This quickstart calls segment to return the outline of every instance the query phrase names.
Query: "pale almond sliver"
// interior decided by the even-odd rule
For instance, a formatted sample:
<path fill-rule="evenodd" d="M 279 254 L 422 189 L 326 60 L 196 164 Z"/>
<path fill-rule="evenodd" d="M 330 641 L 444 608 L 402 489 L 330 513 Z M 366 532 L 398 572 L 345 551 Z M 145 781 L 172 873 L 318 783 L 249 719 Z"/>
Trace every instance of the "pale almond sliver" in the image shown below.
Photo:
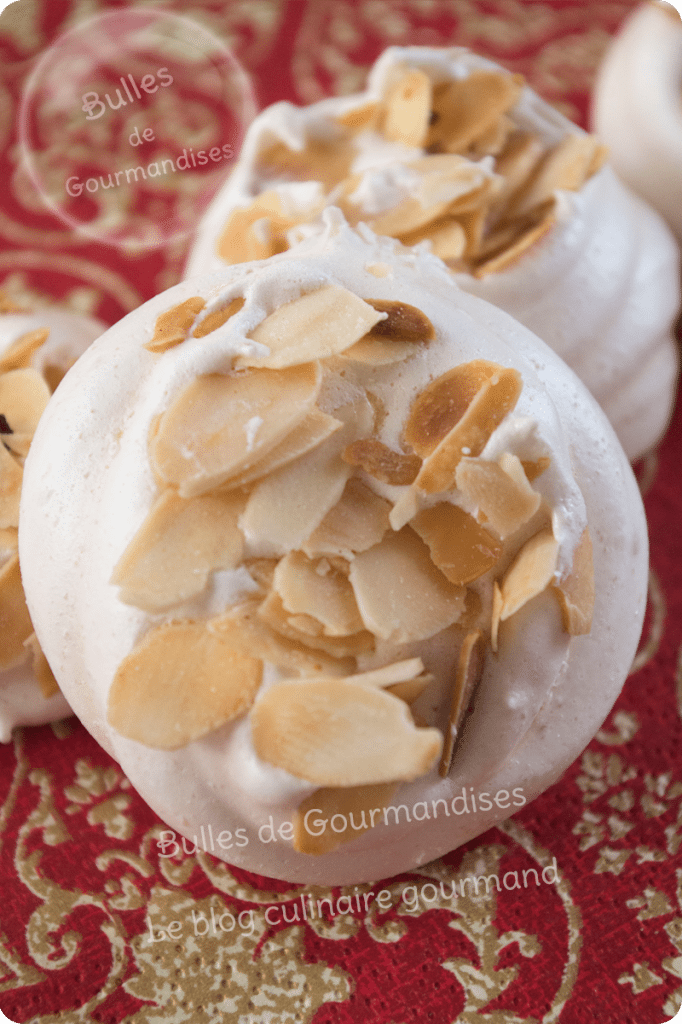
<path fill-rule="evenodd" d="M 257 326 L 248 337 L 271 350 L 269 356 L 240 356 L 235 361 L 236 366 L 281 368 L 296 365 L 340 353 L 352 346 L 384 316 L 367 303 L 345 288 L 335 285 L 326 285 L 281 306 Z"/>
<path fill-rule="evenodd" d="M 389 448 L 376 438 L 362 438 L 351 443 L 343 450 L 342 459 L 350 465 L 359 467 L 379 481 L 394 485 L 409 485 L 416 479 L 421 465 L 421 460 L 416 456 L 395 451 Z"/>
<path fill-rule="evenodd" d="M 559 546 L 553 535 L 551 528 L 546 528 L 533 536 L 520 550 L 504 577 L 500 588 L 503 602 L 499 620 L 505 621 L 519 610 L 530 600 L 545 590 L 554 577 Z"/>
<path fill-rule="evenodd" d="M 460 651 L 453 688 L 444 745 L 439 767 L 439 773 L 444 779 L 449 773 L 455 748 L 460 737 L 462 723 L 469 704 L 483 671 L 483 633 L 479 630 L 466 635 Z"/>
<path fill-rule="evenodd" d="M 326 559 L 310 559 L 300 551 L 293 551 L 281 559 L 275 571 L 273 585 L 282 600 L 284 607 L 289 613 L 310 615 L 322 624 L 324 633 L 328 636 L 344 636 L 361 631 L 364 626 L 356 605 L 353 589 L 346 576 L 333 567 Z"/>
<path fill-rule="evenodd" d="M 21 578 L 18 555 L 14 554 L 0 569 L 0 636 L 2 640 L 0 647 L 0 671 L 14 667 L 26 659 L 27 654 L 25 643 L 33 632 L 33 628 L 26 604 Z"/>
<path fill-rule="evenodd" d="M 507 269 L 515 264 L 538 242 L 547 235 L 556 223 L 556 206 L 554 200 L 549 200 L 546 206 L 538 211 L 537 215 L 531 218 L 529 222 L 513 229 L 511 241 L 503 245 L 497 253 L 488 257 L 476 261 L 473 270 L 474 277 L 481 278 Z"/>
<path fill-rule="evenodd" d="M 7 435 L 2 435 L 2 443 L 13 453 L 21 458 L 25 458 L 28 454 L 33 437 L 32 433 L 12 433 Z"/>
<path fill-rule="evenodd" d="M 422 71 L 413 69 L 408 71 L 390 87 L 385 98 L 385 111 L 381 128 L 383 135 L 388 139 L 408 146 L 423 147 L 428 132 L 431 109 L 431 83 L 429 77 Z"/>
<path fill-rule="evenodd" d="M 294 827 L 293 846 L 296 851 L 311 855 L 320 855 L 329 853 L 362 834 L 383 821 L 382 810 L 389 805 L 397 787 L 396 782 L 352 787 L 325 787 L 318 789 L 301 803 L 296 810 L 293 821 Z M 335 827 L 330 827 L 333 818 Z"/>
<path fill-rule="evenodd" d="M 499 628 L 504 605 L 504 601 L 500 587 L 497 581 L 494 581 L 492 606 L 491 625 L 491 649 L 497 654 L 499 642 Z"/>
<path fill-rule="evenodd" d="M 303 544 L 303 550 L 311 557 L 318 555 L 337 555 L 348 557 L 372 547 L 380 541 L 389 526 L 390 503 L 370 490 L 359 478 L 353 477 L 347 483 L 339 501 L 327 514 L 317 528 Z"/>
<path fill-rule="evenodd" d="M 202 318 L 193 331 L 193 337 L 198 338 L 202 338 L 215 331 L 243 308 L 245 300 L 241 297 L 236 297 L 229 302 L 225 307 L 213 311 Z"/>
<path fill-rule="evenodd" d="M 283 214 L 281 201 L 276 191 L 267 191 L 258 196 L 248 207 L 238 208 L 231 213 L 222 231 L 217 243 L 217 253 L 225 263 L 234 264 L 265 259 L 287 249 L 286 232 L 295 224 L 295 220 Z"/>
<path fill-rule="evenodd" d="M 158 477 L 178 489 L 183 497 L 195 496 L 222 484 L 232 476 L 242 473 L 258 461 L 302 422 L 314 405 L 321 382 L 319 364 L 306 364 L 279 370 L 268 369 L 226 374 L 212 374 L 198 377 L 179 394 L 161 418 L 151 442 L 151 462 Z"/>
<path fill-rule="evenodd" d="M 352 682 L 364 685 L 375 686 L 382 688 L 413 680 L 422 674 L 425 669 L 421 658 L 416 657 L 396 662 L 374 669 L 346 677 L 346 682 Z"/>
<path fill-rule="evenodd" d="M 153 338 L 144 347 L 152 353 L 162 353 L 184 341 L 191 326 L 196 316 L 205 306 L 205 300 L 198 296 L 191 297 L 167 311 L 157 317 Z"/>
<path fill-rule="evenodd" d="M 589 530 L 586 526 L 574 555 L 573 564 L 570 574 L 559 582 L 555 587 L 562 609 L 564 627 L 570 635 L 584 635 L 589 633 L 591 629 L 595 598 L 594 569 L 592 544 Z"/>
<path fill-rule="evenodd" d="M 33 672 L 39 684 L 43 696 L 46 700 L 60 692 L 58 684 L 46 658 L 38 642 L 36 634 L 32 633 L 25 642 L 25 646 L 31 651 L 32 657 L 32 666 Z"/>
<path fill-rule="evenodd" d="M 309 650 L 310 655 L 330 656 L 349 665 L 349 659 L 354 659 L 372 650 L 375 642 L 371 633 L 362 628 L 353 634 L 331 636 L 324 634 L 322 624 L 318 618 L 302 613 L 289 613 L 284 607 L 278 593 L 271 591 L 258 608 L 258 617 L 284 639 Z"/>
<path fill-rule="evenodd" d="M 485 135 L 516 102 L 521 92 L 522 80 L 519 76 L 493 71 L 474 70 L 466 78 L 453 80 L 434 89 L 434 117 L 426 141 L 427 147 L 450 153 L 463 153 L 478 139 Z"/>
<path fill-rule="evenodd" d="M 168 750 L 178 749 L 244 714 L 252 704 L 261 681 L 263 664 L 257 658 L 235 651 L 220 635 L 208 630 L 203 622 L 172 622 L 153 629 L 119 666 L 109 693 L 107 719 L 121 735 L 150 747 Z"/>
<path fill-rule="evenodd" d="M 0 375 L 10 370 L 30 367 L 33 354 L 44 344 L 49 335 L 49 329 L 44 328 L 31 331 L 21 336 L 7 349 L 0 356 Z"/>
<path fill-rule="evenodd" d="M 458 464 L 455 477 L 456 486 L 485 516 L 486 525 L 490 525 L 502 540 L 512 534 L 532 518 L 539 508 L 541 499 L 539 493 L 533 490 L 528 481 L 521 464 L 516 456 L 504 455 L 499 463 L 479 458 L 463 457 Z"/>
<path fill-rule="evenodd" d="M 283 682 L 271 688 L 255 703 L 250 715 L 254 748 L 261 759 L 318 786 L 351 786 L 412 780 L 426 774 L 431 768 L 441 752 L 442 738 L 438 729 L 416 729 L 405 703 L 382 690 L 352 683 L 312 680 Z"/>
<path fill-rule="evenodd" d="M 429 224 L 420 230 L 401 236 L 401 242 L 408 247 L 428 239 L 431 244 L 431 249 L 434 254 L 443 260 L 458 259 L 464 255 L 467 243 L 467 237 L 464 229 L 458 221 L 450 217 L 444 217 Z"/>
<path fill-rule="evenodd" d="M 20 498 L 23 478 L 23 470 L 2 443 L 2 438 L 8 435 L 0 435 L 0 529 L 4 530 L 18 527 Z"/>
<path fill-rule="evenodd" d="M 121 588 L 120 600 L 149 612 L 157 612 L 188 600 L 202 592 L 212 571 L 233 569 L 240 563 L 243 552 L 243 539 L 238 527 L 238 520 L 246 500 L 242 494 L 214 494 L 185 499 L 169 488 L 156 500 L 149 514 L 115 567 L 111 582 Z"/>
<path fill-rule="evenodd" d="M 32 436 L 40 418 L 50 398 L 50 391 L 42 376 L 37 370 L 30 368 L 9 370 L 0 376 L 0 410 L 12 431 L 17 434 L 27 434 Z"/>
<path fill-rule="evenodd" d="M 589 177 L 603 149 L 595 136 L 575 133 L 570 133 L 560 140 L 543 158 L 527 185 L 519 195 L 510 212 L 514 215 L 526 213 L 542 203 L 552 198 L 556 190 L 565 190 L 578 191 Z"/>
<path fill-rule="evenodd" d="M 460 508 L 447 502 L 441 502 L 418 513 L 411 521 L 412 527 L 428 546 L 434 563 L 452 583 L 461 585 L 471 582 L 490 570 L 496 563 L 502 552 L 502 545 L 469 514 Z"/>

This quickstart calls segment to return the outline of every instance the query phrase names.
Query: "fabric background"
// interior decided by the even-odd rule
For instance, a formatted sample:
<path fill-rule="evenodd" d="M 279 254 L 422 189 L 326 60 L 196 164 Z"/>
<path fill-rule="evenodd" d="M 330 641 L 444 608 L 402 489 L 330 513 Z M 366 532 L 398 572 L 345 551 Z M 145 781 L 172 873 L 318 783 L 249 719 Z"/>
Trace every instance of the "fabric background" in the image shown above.
<path fill-rule="evenodd" d="M 682 1006 L 682 668 L 682 485 L 679 472 L 682 418 L 679 410 L 659 451 L 638 468 L 651 528 L 651 596 L 640 654 L 616 707 L 592 743 L 555 786 L 508 822 L 430 865 L 396 878 L 330 892 L 264 879 L 230 867 L 192 846 L 163 858 L 156 842 L 163 827 L 116 766 L 74 718 L 47 727 L 21 730 L 0 751 L 0 1007 L 12 1022 L 119 1024 L 233 1022 L 240 1024 L 483 1024 L 626 1024 L 662 1024 Z M 172 0 L 163 6 L 196 20 L 229 43 L 254 80 L 259 107 L 283 98 L 302 103 L 360 87 L 371 63 L 388 43 L 465 44 L 523 74 L 539 93 L 585 125 L 589 93 L 601 54 L 632 5 L 628 0 L 608 2 L 480 0 Z M 101 0 L 20 0 L 0 18 L 0 284 L 19 300 L 62 302 L 112 322 L 180 277 L 188 243 L 133 257 L 74 235 L 42 206 L 19 161 L 15 116 L 23 85 L 37 58 L 58 34 L 88 16 L 125 5 Z M 469 875 L 539 870 L 557 860 L 558 882 L 448 901 L 430 885 Z M 344 912 L 307 922 L 293 917 L 300 895 L 331 896 Z M 345 899 L 370 890 L 391 893 L 387 911 L 372 903 L 367 914 Z M 207 929 L 230 911 L 236 927 Z M 415 884 L 426 897 L 409 911 Z"/>

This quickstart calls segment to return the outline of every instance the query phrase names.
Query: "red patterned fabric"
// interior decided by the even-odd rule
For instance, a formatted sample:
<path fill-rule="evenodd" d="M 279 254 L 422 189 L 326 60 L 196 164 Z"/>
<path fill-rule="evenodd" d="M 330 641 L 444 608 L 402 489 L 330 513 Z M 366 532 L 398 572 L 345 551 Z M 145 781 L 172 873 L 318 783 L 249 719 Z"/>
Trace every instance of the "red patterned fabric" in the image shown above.
<path fill-rule="evenodd" d="M 20 730 L 0 752 L 0 1006 L 11 1022 L 122 1024 L 237 1022 L 241 1024 L 409 1024 L 550 1024 L 662 1024 L 682 1006 L 682 766 L 680 752 L 682 705 L 682 485 L 678 468 L 682 445 L 682 415 L 679 410 L 658 453 L 639 468 L 651 530 L 651 599 L 637 669 L 597 737 L 557 784 L 511 820 L 444 858 L 401 877 L 335 890 L 287 885 L 231 868 L 188 844 L 174 856 L 162 856 L 157 841 L 163 828 L 116 766 L 73 717 L 51 727 Z M 541 94 L 584 124 L 590 87 L 604 47 L 632 6 L 630 2 L 472 0 L 174 0 L 166 5 L 227 40 L 254 80 L 259 106 L 284 98 L 303 103 L 360 87 L 368 66 L 388 43 L 465 44 L 522 73 Z M 21 300 L 58 300 L 111 322 L 180 278 L 187 242 L 132 257 L 76 235 L 44 208 L 20 164 L 15 117 L 25 81 L 37 58 L 58 35 L 84 18 L 126 5 L 100 0 L 20 0 L 0 16 L 0 122 L 2 193 L 0 197 L 0 286 Z M 450 898 L 452 880 L 495 873 L 510 883 L 502 890 Z"/>

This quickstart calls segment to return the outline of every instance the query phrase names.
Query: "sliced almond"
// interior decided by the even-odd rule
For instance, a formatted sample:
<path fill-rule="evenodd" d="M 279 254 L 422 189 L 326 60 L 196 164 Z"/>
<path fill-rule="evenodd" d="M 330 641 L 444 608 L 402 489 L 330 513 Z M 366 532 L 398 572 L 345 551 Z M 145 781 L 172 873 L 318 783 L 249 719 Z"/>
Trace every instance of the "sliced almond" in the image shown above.
<path fill-rule="evenodd" d="M 360 626 L 357 632 L 335 636 L 325 635 L 322 624 L 318 618 L 304 613 L 290 613 L 285 609 L 279 594 L 272 591 L 257 609 L 259 618 L 284 638 L 309 650 L 310 655 L 324 653 L 335 659 L 344 660 L 345 664 L 374 649 L 375 639 L 371 633 Z"/>
<path fill-rule="evenodd" d="M 559 546 L 550 527 L 537 533 L 523 546 L 504 576 L 501 586 L 503 605 L 500 615 L 500 620 L 505 621 L 519 610 L 530 600 L 545 590 L 554 577 Z"/>
<path fill-rule="evenodd" d="M 263 593 L 268 592 L 272 587 L 275 569 L 278 563 L 278 559 L 274 558 L 251 558 L 243 560 L 242 564 L 254 581 L 256 582 Z"/>
<path fill-rule="evenodd" d="M 344 636 L 361 631 L 364 626 L 356 605 L 353 589 L 346 576 L 337 570 L 325 559 L 311 559 L 299 551 L 293 551 L 280 560 L 274 575 L 273 587 L 280 596 L 285 609 L 292 614 L 303 614 L 311 616 L 322 624 L 324 634 L 328 636 Z"/>
<path fill-rule="evenodd" d="M 497 581 L 494 581 L 492 606 L 491 629 L 491 649 L 497 654 L 499 639 L 499 626 L 504 605 L 504 601 L 500 587 Z"/>
<path fill-rule="evenodd" d="M 242 654 L 257 657 L 278 667 L 308 676 L 318 676 L 322 674 L 333 676 L 341 676 L 353 671 L 354 663 L 352 658 L 335 658 L 320 650 L 313 650 L 301 641 L 287 638 L 268 625 L 258 614 L 258 602 L 246 602 L 234 606 L 223 614 L 210 620 L 208 624 L 209 631 L 220 637 L 233 649 Z"/>
<path fill-rule="evenodd" d="M 10 528 L 0 528 L 0 561 L 4 562 L 15 552 L 18 550 L 18 531 L 15 526 Z"/>
<path fill-rule="evenodd" d="M 26 659 L 25 643 L 33 632 L 33 628 L 26 604 L 21 578 L 18 555 L 14 554 L 0 569 L 0 636 L 2 640 L 0 647 L 0 670 L 6 670 L 19 664 Z"/>
<path fill-rule="evenodd" d="M 383 106 L 376 102 L 370 102 L 358 107 L 354 107 L 338 117 L 337 120 L 340 125 L 353 131 L 360 131 L 375 128 Z"/>
<path fill-rule="evenodd" d="M 46 658 L 38 642 L 36 634 L 32 633 L 25 642 L 25 646 L 31 651 L 33 672 L 39 684 L 43 697 L 48 699 L 61 691 Z"/>
<path fill-rule="evenodd" d="M 460 651 L 453 688 L 444 745 L 439 767 L 439 775 L 445 779 L 449 773 L 455 748 L 460 737 L 462 723 L 475 689 L 482 675 L 484 657 L 482 632 L 478 630 L 468 634 L 465 638 Z"/>
<path fill-rule="evenodd" d="M 381 126 L 381 131 L 387 139 L 414 147 L 423 147 L 428 133 L 432 95 L 431 82 L 427 74 L 417 69 L 411 69 L 390 87 L 385 98 L 385 111 Z"/>
<path fill-rule="evenodd" d="M 434 675 L 425 673 L 414 679 L 390 685 L 386 688 L 387 692 L 397 697 L 406 703 L 411 706 L 422 694 L 428 685 L 434 681 Z M 418 724 L 425 724 L 417 719 L 417 713 L 413 711 L 413 716 Z"/>
<path fill-rule="evenodd" d="M 421 675 L 425 669 L 421 658 L 416 657 L 389 664 L 376 669 L 370 670 L 346 677 L 346 682 L 351 682 L 384 688 L 397 684 L 413 680 Z"/>
<path fill-rule="evenodd" d="M 551 465 L 551 458 L 542 456 L 534 460 L 521 460 L 521 465 L 530 484 L 544 472 Z"/>
<path fill-rule="evenodd" d="M 367 333 L 384 316 L 349 290 L 337 285 L 326 285 L 281 306 L 254 329 L 248 337 L 271 350 L 265 357 L 241 356 L 234 361 L 236 366 L 282 368 L 297 365 L 343 352 Z"/>
<path fill-rule="evenodd" d="M 251 712 L 252 737 L 257 755 L 262 759 L 318 786 L 351 786 L 412 780 L 428 773 L 441 752 L 442 738 L 438 729 L 416 729 L 406 704 L 385 691 L 353 683 L 314 679 L 279 683 L 267 690 L 255 704 Z"/>
<path fill-rule="evenodd" d="M 541 497 L 530 485 L 517 456 L 507 454 L 498 462 L 477 458 L 463 457 L 458 463 L 455 476 L 456 486 L 483 515 L 487 524 L 504 540 L 532 518 L 540 506 Z"/>
<path fill-rule="evenodd" d="M 196 496 L 223 483 L 231 476 L 243 472 L 263 457 L 305 418 L 315 404 L 321 381 L 320 364 L 307 364 L 279 370 L 268 369 L 199 376 L 179 394 L 161 418 L 150 446 L 152 465 L 158 476 L 168 484 L 178 487 L 182 497 Z"/>
<path fill-rule="evenodd" d="M 114 569 L 111 582 L 121 588 L 120 600 L 149 612 L 157 612 L 188 600 L 205 590 L 211 572 L 236 568 L 243 556 L 243 539 L 238 527 L 238 520 L 247 499 L 240 493 L 214 494 L 185 499 L 169 488 L 156 500 L 149 514 Z"/>
<path fill-rule="evenodd" d="M 333 415 L 345 425 L 312 450 L 258 482 L 251 493 L 240 523 L 241 528 L 251 544 L 260 546 L 262 554 L 283 554 L 290 550 L 300 548 L 340 499 L 352 468 L 340 458 L 341 453 L 352 439 L 373 429 L 373 410 L 368 400 L 364 396 L 356 402 L 335 410 Z"/>
<path fill-rule="evenodd" d="M 298 852 L 313 855 L 329 853 L 362 834 L 383 820 L 381 811 L 388 806 L 397 788 L 396 782 L 372 785 L 345 787 L 325 787 L 318 789 L 303 801 L 296 810 L 294 817 L 293 847 Z"/>
<path fill-rule="evenodd" d="M 318 555 L 337 555 L 348 557 L 372 547 L 380 541 L 389 526 L 389 502 L 372 492 L 359 478 L 350 478 L 339 500 L 326 515 L 320 524 L 303 545 L 303 550 L 311 557 Z"/>
<path fill-rule="evenodd" d="M 387 533 L 378 545 L 356 556 L 351 564 L 350 579 L 361 615 L 367 629 L 382 639 L 397 643 L 406 643 L 429 638 L 458 620 L 464 608 L 466 590 L 450 583 L 432 562 L 428 548 L 412 529 L 406 527 L 397 533 Z"/>
<path fill-rule="evenodd" d="M 276 143 L 264 152 L 259 159 L 260 168 L 266 177 L 277 179 L 286 179 L 308 181 L 320 181 L 327 191 L 347 176 L 356 153 L 351 136 L 345 136 L 340 129 L 338 137 L 324 140 L 307 139 L 304 147 L 299 150 L 292 150 L 283 143 Z"/>
<path fill-rule="evenodd" d="M 483 251 L 479 251 L 472 272 L 475 277 L 482 278 L 492 273 L 498 273 L 514 265 L 539 241 L 552 229 L 557 220 L 555 200 L 551 199 L 528 218 L 520 223 L 513 223 L 502 229 L 502 242 L 498 234 L 487 240 L 486 246 Z"/>
<path fill-rule="evenodd" d="M 256 658 L 236 651 L 218 634 L 207 629 L 204 622 L 174 622 L 165 624 L 149 632 L 118 668 L 109 693 L 107 719 L 121 735 L 150 747 L 168 750 L 178 749 L 244 714 L 252 704 L 262 679 L 262 662 Z"/>
<path fill-rule="evenodd" d="M 13 433 L 6 435 L 2 435 L 2 442 L 12 453 L 21 458 L 24 459 L 28 454 L 33 437 L 32 433 Z"/>
<path fill-rule="evenodd" d="M 459 507 L 443 501 L 418 513 L 411 521 L 411 526 L 428 546 L 434 563 L 452 583 L 462 585 L 477 579 L 493 567 L 501 555 L 503 545 L 471 516 Z"/>
<path fill-rule="evenodd" d="M 23 469 L 12 456 L 0 439 L 0 529 L 4 530 L 18 527 L 20 498 L 23 478 Z"/>
<path fill-rule="evenodd" d="M 413 344 L 399 341 L 389 343 L 366 336 L 347 349 L 342 354 L 342 358 L 372 366 L 382 366 L 400 362 L 413 356 L 418 350 Z"/>
<path fill-rule="evenodd" d="M 478 159 L 489 155 L 496 156 L 504 150 L 510 136 L 515 132 L 516 128 L 514 121 L 503 114 L 487 129 L 475 139 L 470 148 L 468 155 L 473 159 Z"/>
<path fill-rule="evenodd" d="M 198 338 L 202 338 L 215 331 L 243 308 L 245 301 L 243 297 L 235 297 L 224 307 L 207 314 L 198 324 L 193 331 L 193 337 Z"/>
<path fill-rule="evenodd" d="M 520 96 L 523 80 L 521 76 L 491 71 L 475 70 L 463 79 L 455 79 L 434 89 L 432 121 L 426 141 L 427 148 L 449 153 L 462 153 L 494 127 L 500 117 L 508 112 Z"/>
<path fill-rule="evenodd" d="M 546 153 L 527 185 L 517 197 L 510 213 L 514 215 L 524 214 L 553 197 L 557 190 L 565 190 L 578 191 L 588 178 L 603 148 L 596 138 L 590 135 L 572 133 L 567 135 L 550 150 Z"/>
<path fill-rule="evenodd" d="M 592 544 L 589 530 L 586 526 L 574 555 L 573 564 L 570 574 L 558 583 L 555 588 L 561 604 L 565 630 L 571 635 L 587 635 L 591 630 L 595 599 L 594 569 Z"/>
<path fill-rule="evenodd" d="M 409 247 L 428 239 L 431 244 L 431 251 L 442 260 L 457 259 L 463 256 L 467 245 L 467 236 L 463 227 L 459 222 L 451 217 L 446 216 L 432 222 L 425 227 L 400 237 L 403 244 Z"/>
<path fill-rule="evenodd" d="M 501 208 L 509 201 L 513 202 L 513 196 L 524 185 L 538 164 L 543 154 L 543 146 L 541 141 L 534 133 L 517 130 L 510 136 L 504 148 L 497 158 L 495 165 L 495 171 L 503 180 L 500 192 L 493 206 Z"/>
<path fill-rule="evenodd" d="M 50 398 L 50 391 L 41 374 L 33 368 L 11 370 L 0 375 L 0 410 L 13 433 L 33 435 L 39 420 Z"/>
<path fill-rule="evenodd" d="M 286 232 L 295 224 L 295 220 L 283 214 L 281 201 L 276 191 L 266 191 L 256 198 L 249 206 L 232 211 L 217 242 L 217 253 L 228 265 L 265 259 L 287 249 Z"/>
<path fill-rule="evenodd" d="M 396 485 L 409 485 L 415 480 L 421 466 L 421 461 L 418 456 L 397 452 L 389 448 L 376 438 L 363 438 L 350 443 L 342 453 L 343 460 L 350 465 L 361 468 L 371 476 L 385 483 Z"/>
<path fill-rule="evenodd" d="M 33 354 L 43 345 L 49 336 L 49 329 L 44 328 L 31 331 L 23 335 L 0 355 L 0 375 L 10 370 L 19 369 L 30 367 Z"/>
<path fill-rule="evenodd" d="M 205 307 L 205 300 L 196 295 L 179 304 L 157 317 L 153 338 L 144 347 L 152 353 L 161 353 L 183 342 L 197 315 Z"/>

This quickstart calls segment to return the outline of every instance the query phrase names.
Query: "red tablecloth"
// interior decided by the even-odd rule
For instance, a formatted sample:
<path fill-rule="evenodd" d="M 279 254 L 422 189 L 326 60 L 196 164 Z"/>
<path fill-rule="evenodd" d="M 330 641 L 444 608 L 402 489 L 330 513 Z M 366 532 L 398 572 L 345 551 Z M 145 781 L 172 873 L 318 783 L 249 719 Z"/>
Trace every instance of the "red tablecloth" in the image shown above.
<path fill-rule="evenodd" d="M 115 765 L 74 718 L 47 728 L 17 730 L 13 743 L 0 749 L 0 1007 L 11 1021 L 200 1024 L 221 1020 L 243 1024 L 406 1024 L 415 1020 L 437 1024 L 593 1024 L 662 1024 L 682 1005 L 682 766 L 680 752 L 682 704 L 682 487 L 679 470 L 682 418 L 678 413 L 658 454 L 639 469 L 652 533 L 650 606 L 637 669 L 597 738 L 554 787 L 508 822 L 444 858 L 407 875 L 332 892 L 267 880 L 230 868 L 199 849 L 161 858 L 156 841 L 163 827 Z M 532 86 L 576 120 L 585 124 L 589 90 L 607 41 L 633 5 L 629 2 L 482 0 L 172 0 L 164 7 L 195 20 L 228 42 L 253 79 L 260 107 L 282 97 L 301 103 L 359 87 L 369 64 L 389 43 L 465 44 L 524 74 Z M 0 284 L 19 299 L 57 299 L 112 321 L 180 278 L 187 241 L 133 257 L 78 236 L 45 209 L 21 166 L 15 117 L 24 84 L 37 59 L 60 33 L 87 17 L 126 5 L 102 0 L 19 0 L 0 17 L 0 133 L 4 189 L 0 198 Z M 447 899 L 435 888 L 458 877 L 493 873 L 510 880 L 504 891 Z M 332 898 L 334 913 L 303 921 L 300 895 Z M 558 870 L 536 886 L 529 871 L 555 862 Z M 389 896 L 367 898 L 367 912 L 355 897 L 371 890 Z M 529 887 L 513 888 L 513 874 L 525 872 Z"/>

